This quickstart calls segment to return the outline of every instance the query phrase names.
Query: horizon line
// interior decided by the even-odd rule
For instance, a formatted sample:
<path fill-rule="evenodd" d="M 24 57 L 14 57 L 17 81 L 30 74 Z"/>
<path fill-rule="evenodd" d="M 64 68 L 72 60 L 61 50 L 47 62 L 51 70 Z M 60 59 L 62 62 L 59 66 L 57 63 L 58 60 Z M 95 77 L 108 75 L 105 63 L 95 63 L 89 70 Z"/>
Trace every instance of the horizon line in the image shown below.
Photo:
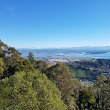
<path fill-rule="evenodd" d="M 43 48 L 31 47 L 33 48 L 29 47 L 29 48 L 28 47 L 24 48 L 18 48 L 14 47 L 17 49 L 66 49 L 67 48 L 67 49 L 72 48 L 89 48 L 102 47 L 110 47 L 110 45 L 107 45 L 103 46 L 81 46 L 71 47 L 47 47 L 45 48 L 41 47 Z"/>

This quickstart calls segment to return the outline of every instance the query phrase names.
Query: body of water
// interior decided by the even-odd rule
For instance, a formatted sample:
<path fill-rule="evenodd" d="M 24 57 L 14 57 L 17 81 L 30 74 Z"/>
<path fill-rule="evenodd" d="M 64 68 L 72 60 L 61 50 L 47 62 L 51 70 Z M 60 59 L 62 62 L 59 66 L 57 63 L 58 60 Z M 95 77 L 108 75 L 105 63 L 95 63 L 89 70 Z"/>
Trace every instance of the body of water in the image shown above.
<path fill-rule="evenodd" d="M 110 59 L 110 50 L 102 49 L 103 50 L 99 49 L 101 50 L 96 49 L 98 50 L 94 49 L 18 49 L 18 50 L 22 55 L 23 57 L 27 57 L 30 51 L 31 52 L 33 53 L 35 58 L 41 58 L 56 57 L 66 57 L 81 58 L 90 58 L 105 59 Z"/>

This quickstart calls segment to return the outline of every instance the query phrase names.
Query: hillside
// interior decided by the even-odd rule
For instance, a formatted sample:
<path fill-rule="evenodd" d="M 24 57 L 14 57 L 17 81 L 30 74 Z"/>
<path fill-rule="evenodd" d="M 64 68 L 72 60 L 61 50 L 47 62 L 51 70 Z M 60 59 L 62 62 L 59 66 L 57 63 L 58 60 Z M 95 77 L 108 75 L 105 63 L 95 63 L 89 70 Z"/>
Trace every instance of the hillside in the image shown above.
<path fill-rule="evenodd" d="M 69 66 L 71 71 L 74 72 L 76 77 L 82 80 L 88 80 L 92 81 L 96 80 L 98 76 L 103 75 L 109 77 L 110 77 L 110 59 L 87 59 L 89 60 L 84 59 L 82 60 L 71 62 L 66 63 L 67 66 Z"/>
<path fill-rule="evenodd" d="M 0 42 L 0 110 L 53 110 L 109 110 L 110 108 L 110 85 L 110 78 L 105 76 L 98 76 L 93 84 L 89 84 L 86 82 L 82 82 L 75 78 L 74 74 L 77 74 L 76 70 L 80 68 L 81 69 L 86 68 L 90 69 L 91 64 L 94 68 L 100 69 L 102 71 L 109 71 L 109 65 L 107 61 L 101 61 L 99 59 L 96 67 L 95 65 L 97 61 L 90 63 L 89 62 L 85 63 L 83 62 L 71 64 L 71 65 L 76 67 L 78 66 L 74 72 L 74 73 L 70 71 L 70 68 L 63 63 L 57 63 L 53 64 L 45 62 L 41 60 L 36 60 L 34 57 L 33 53 L 29 52 L 28 58 L 23 58 L 19 52 L 13 47 L 11 47 L 1 41 Z M 86 76 L 82 70 L 78 70 L 80 74 L 79 75 L 82 77 L 86 77 Z M 71 69 L 74 70 L 73 66 Z M 95 75 L 95 70 L 94 73 Z"/>

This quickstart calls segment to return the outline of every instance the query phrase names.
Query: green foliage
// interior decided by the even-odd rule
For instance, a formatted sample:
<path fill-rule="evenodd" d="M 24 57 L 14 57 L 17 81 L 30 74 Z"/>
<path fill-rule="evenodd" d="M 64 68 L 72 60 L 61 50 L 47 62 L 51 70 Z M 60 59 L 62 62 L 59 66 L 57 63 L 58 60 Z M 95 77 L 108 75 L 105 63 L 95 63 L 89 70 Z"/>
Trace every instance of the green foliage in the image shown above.
<path fill-rule="evenodd" d="M 96 80 L 97 76 L 101 75 L 102 74 L 106 75 L 107 77 L 109 75 L 110 71 L 110 59 L 82 59 L 84 60 L 80 59 L 82 60 L 78 61 L 66 63 L 66 65 L 70 67 L 70 71 L 71 69 L 74 73 L 75 72 L 76 77 L 80 79 L 84 79 L 91 80 L 91 81 Z"/>
<path fill-rule="evenodd" d="M 16 64 L 21 58 L 20 54 L 14 47 L 10 47 L 5 44 L 1 41 L 0 42 L 0 58 L 2 58 L 4 62 L 3 61 L 4 65 L 4 70 L 2 75 L 0 75 L 0 79 L 2 79 L 6 77 L 8 77 L 12 75 L 16 72 Z"/>
<path fill-rule="evenodd" d="M 0 42 L 0 57 L 5 58 L 6 56 L 6 52 L 8 48 L 8 46 L 1 41 Z"/>
<path fill-rule="evenodd" d="M 80 102 L 78 102 L 79 108 L 81 110 L 87 110 L 85 109 L 89 110 L 93 110 L 95 103 L 95 98 L 94 93 L 87 89 L 84 89 L 79 92 L 79 97 L 78 101 Z"/>
<path fill-rule="evenodd" d="M 74 77 L 74 74 L 70 72 L 71 68 L 79 78 L 80 77 L 86 78 L 84 77 L 90 78 L 90 76 L 94 77 L 95 71 L 96 73 L 99 67 L 101 71 L 105 71 L 106 67 L 108 72 L 109 70 L 109 60 L 96 60 L 92 62 L 87 61 L 85 62 L 74 62 L 72 65 L 70 62 L 70 70 L 69 67 L 62 63 L 57 63 L 54 65 L 49 65 L 45 62 L 39 60 L 39 61 L 35 60 L 33 54 L 29 53 L 28 59 L 24 58 L 21 57 L 20 54 L 15 48 L 7 46 L 7 45 L 0 41 L 0 80 L 1 78 L 0 85 L 0 110 L 109 110 L 110 108 L 110 78 L 103 76 L 98 77 L 96 82 L 91 86 L 86 83 L 85 85 Z M 89 75 L 91 72 L 92 71 L 92 75 Z"/>
<path fill-rule="evenodd" d="M 34 62 L 34 67 L 38 70 L 43 73 L 45 73 L 48 67 L 48 64 L 46 62 L 39 60 Z"/>
<path fill-rule="evenodd" d="M 69 68 L 62 63 L 57 63 L 57 64 L 52 66 L 46 70 L 46 74 L 50 79 L 54 81 L 56 79 L 54 78 L 63 74 L 67 74 L 71 75 L 73 74 L 70 74 L 70 72 Z M 72 78 L 74 76 L 69 76 Z"/>
<path fill-rule="evenodd" d="M 40 72 L 44 73 L 46 70 L 48 66 L 49 65 L 45 62 L 41 60 L 37 60 L 34 58 L 34 54 L 30 52 L 28 56 L 29 61 L 32 63 L 33 67 L 40 71 Z"/>
<path fill-rule="evenodd" d="M 47 69 L 46 74 L 50 80 L 52 80 L 57 86 L 61 92 L 62 99 L 64 103 L 68 106 L 68 110 L 74 110 L 76 107 L 75 98 L 76 92 L 80 87 L 80 86 L 79 82 L 75 79 L 73 75 L 70 71 L 68 67 L 62 63 L 56 63 L 58 64 L 54 65 Z M 77 81 L 77 85 L 76 83 Z"/>
<path fill-rule="evenodd" d="M 36 71 L 32 72 L 34 73 L 30 72 L 18 72 L 9 78 L 10 79 L 6 78 L 0 83 L 0 109 L 3 110 L 30 110 L 28 109 L 35 110 L 66 110 L 66 107 L 61 100 L 61 94 L 60 92 L 52 82 L 48 80 L 46 76 L 45 75 L 40 73 Z"/>
<path fill-rule="evenodd" d="M 94 89 L 96 98 L 96 109 L 103 110 L 109 110 L 110 108 L 110 78 L 106 78 L 105 76 L 99 76 L 97 79 L 97 80 L 94 85 Z"/>
<path fill-rule="evenodd" d="M 1 58 L 0 59 L 0 74 L 3 73 L 4 69 L 3 68 L 3 62 Z"/>
<path fill-rule="evenodd" d="M 14 48 L 13 47 L 9 47 L 2 42 L 0 42 L 0 56 L 2 57 L 3 61 L 0 58 L 0 72 L 3 72 L 3 75 L 0 75 L 1 80 L 2 79 L 0 83 L 0 110 L 30 110 L 28 109 L 35 110 L 66 110 L 66 106 L 65 105 L 62 101 L 61 98 L 61 94 L 60 92 L 54 84 L 49 80 L 48 79 L 45 74 L 42 74 L 37 71 L 35 71 L 35 61 L 32 54 L 30 52 L 29 56 L 29 60 L 24 58 L 22 58 L 20 57 L 20 53 Z M 4 73 L 3 70 L 3 65 L 4 67 Z"/>
<path fill-rule="evenodd" d="M 80 69 L 75 69 L 71 70 L 75 73 L 76 78 L 86 78 L 86 74 L 85 71 L 84 71 Z"/>
<path fill-rule="evenodd" d="M 102 83 L 107 80 L 107 77 L 102 75 L 98 76 L 97 79 L 96 84 L 101 83 Z"/>
<path fill-rule="evenodd" d="M 28 58 L 32 64 L 34 61 L 34 54 L 30 52 L 28 56 Z"/>
<path fill-rule="evenodd" d="M 1 41 L 0 42 L 0 57 L 2 57 L 4 59 L 9 58 L 15 56 L 19 57 L 20 55 L 20 54 L 14 47 L 10 47 L 5 44 Z"/>
<path fill-rule="evenodd" d="M 33 71 L 34 69 L 34 68 L 31 62 L 27 59 L 22 59 L 16 62 L 16 71 L 27 71 L 28 72 L 29 71 Z"/>

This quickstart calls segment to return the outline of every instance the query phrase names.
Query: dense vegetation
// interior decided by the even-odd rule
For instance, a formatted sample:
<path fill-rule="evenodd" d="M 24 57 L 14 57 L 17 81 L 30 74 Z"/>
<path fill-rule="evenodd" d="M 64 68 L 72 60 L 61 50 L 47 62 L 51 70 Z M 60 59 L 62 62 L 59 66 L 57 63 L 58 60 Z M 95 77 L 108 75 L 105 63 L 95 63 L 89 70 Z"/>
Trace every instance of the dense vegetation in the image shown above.
<path fill-rule="evenodd" d="M 71 68 L 69 69 L 75 73 L 76 78 L 82 79 L 86 79 L 91 81 L 96 80 L 99 75 L 103 75 L 108 77 L 109 76 L 110 78 L 110 59 L 88 59 L 90 60 L 84 59 L 84 60 L 72 62 L 67 63 L 65 64 Z"/>
<path fill-rule="evenodd" d="M 33 54 L 31 53 L 30 52 L 28 58 L 23 58 L 21 57 L 19 52 L 14 48 L 8 46 L 1 41 L 0 42 L 0 110 L 109 110 L 110 108 L 110 94 L 109 96 L 110 90 L 110 78 L 103 76 L 98 77 L 96 81 L 94 84 L 90 84 L 82 82 L 75 78 L 74 74 L 70 71 L 69 67 L 62 63 L 51 64 L 41 61 L 35 60 Z M 82 70 L 78 70 L 80 74 L 84 74 Z M 74 72 L 76 71 L 75 69 Z"/>
<path fill-rule="evenodd" d="M 53 82 L 48 79 L 46 75 L 41 73 L 41 72 L 34 68 L 31 62 L 27 59 L 21 58 L 19 52 L 13 48 L 9 47 L 2 42 L 0 42 L 0 74 L 1 72 L 0 77 L 1 80 L 0 85 L 0 110 L 41 110 L 66 110 L 67 107 L 66 106 L 61 99 L 61 93 Z"/>

